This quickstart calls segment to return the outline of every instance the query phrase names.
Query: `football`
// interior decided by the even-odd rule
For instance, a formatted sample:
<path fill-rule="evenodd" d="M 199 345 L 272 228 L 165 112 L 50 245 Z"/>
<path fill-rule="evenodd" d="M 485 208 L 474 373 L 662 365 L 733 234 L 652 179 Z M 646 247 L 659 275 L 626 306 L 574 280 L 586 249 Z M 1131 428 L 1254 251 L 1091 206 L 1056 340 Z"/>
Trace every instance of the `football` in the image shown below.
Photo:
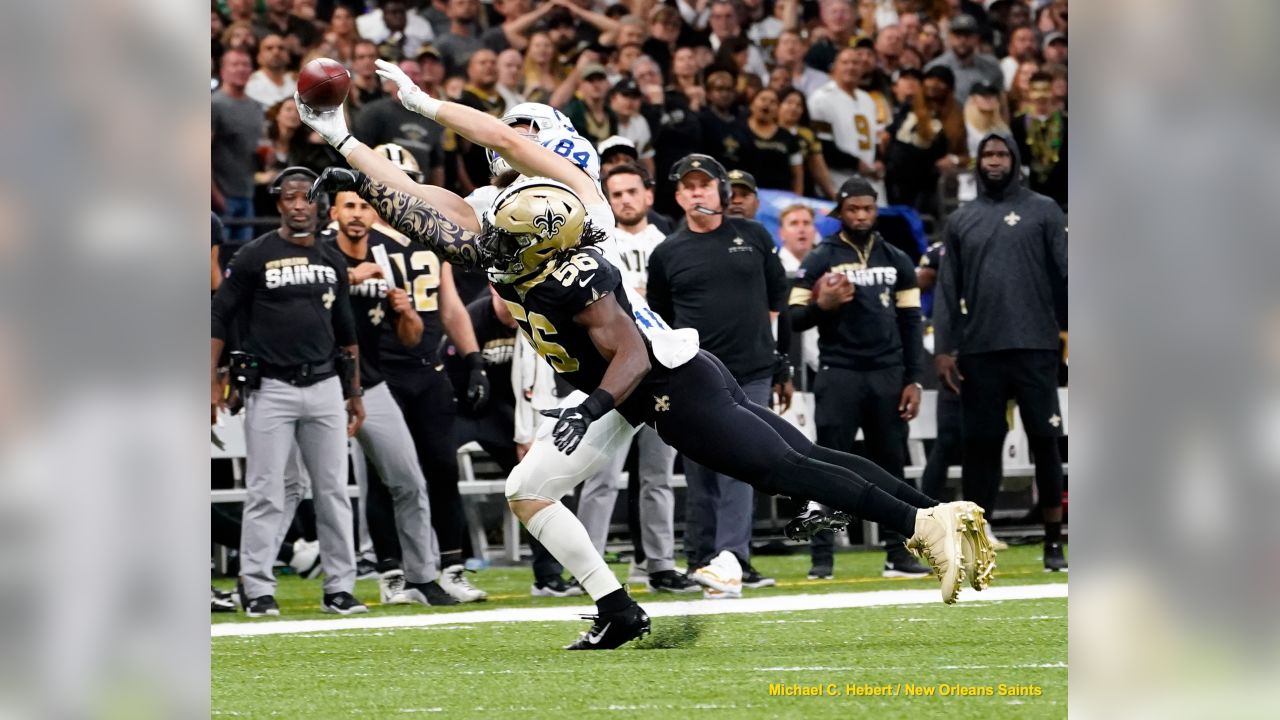
<path fill-rule="evenodd" d="M 350 85 L 350 74 L 342 64 L 334 60 L 326 58 L 318 58 L 306 64 L 299 73 L 297 84 L 299 96 L 303 103 L 317 110 L 330 110 L 340 105 L 345 101 Z"/>

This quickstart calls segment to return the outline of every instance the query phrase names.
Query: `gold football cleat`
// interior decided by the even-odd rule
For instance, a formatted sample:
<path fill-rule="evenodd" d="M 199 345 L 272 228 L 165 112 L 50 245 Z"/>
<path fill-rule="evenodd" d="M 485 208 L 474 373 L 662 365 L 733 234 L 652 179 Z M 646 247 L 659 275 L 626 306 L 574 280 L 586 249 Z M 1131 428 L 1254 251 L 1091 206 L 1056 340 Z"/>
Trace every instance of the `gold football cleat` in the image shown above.
<path fill-rule="evenodd" d="M 943 603 L 955 604 L 963 577 L 962 573 L 961 536 L 958 513 L 948 505 L 940 505 L 932 508 L 917 510 L 915 533 L 907 543 L 907 548 L 919 558 L 929 563 L 940 578 Z"/>
<path fill-rule="evenodd" d="M 996 554 L 988 535 L 988 529 L 984 517 L 985 511 L 975 503 L 967 501 L 949 503 L 955 510 L 961 533 L 961 549 L 963 570 L 972 588 L 979 591 L 986 589 L 989 585 L 996 565 L 995 558 Z"/>

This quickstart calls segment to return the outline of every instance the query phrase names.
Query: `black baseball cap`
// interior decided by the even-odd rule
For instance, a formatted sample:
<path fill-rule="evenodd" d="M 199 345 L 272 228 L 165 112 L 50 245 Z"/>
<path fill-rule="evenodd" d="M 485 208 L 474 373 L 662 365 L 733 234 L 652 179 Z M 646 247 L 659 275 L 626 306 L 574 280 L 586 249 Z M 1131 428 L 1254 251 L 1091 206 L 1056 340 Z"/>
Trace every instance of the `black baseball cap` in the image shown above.
<path fill-rule="evenodd" d="M 878 194 L 874 187 L 865 179 L 859 176 L 855 176 L 845 181 L 841 186 L 837 194 L 835 207 L 828 213 L 828 217 L 839 218 L 840 210 L 844 200 L 851 197 L 860 197 L 869 196 L 878 199 Z"/>
<path fill-rule="evenodd" d="M 977 21 L 973 16 L 966 14 L 960 14 L 950 19 L 949 32 L 957 34 L 975 34 L 979 33 L 979 26 Z"/>
<path fill-rule="evenodd" d="M 908 67 L 906 68 L 901 68 L 895 71 L 892 77 L 894 82 L 904 77 L 911 77 L 922 82 L 925 76 L 923 72 L 918 68 Z"/>
<path fill-rule="evenodd" d="M 699 153 L 694 153 L 683 158 L 674 165 L 669 174 L 669 180 L 677 182 L 690 172 L 701 172 L 713 179 L 720 179 L 726 176 L 725 170 L 718 160 L 707 155 Z"/>
<path fill-rule="evenodd" d="M 954 89 L 956 82 L 954 71 L 947 67 L 942 65 L 938 65 L 926 70 L 923 75 L 924 79 L 935 78 L 945 83 L 949 88 Z"/>
<path fill-rule="evenodd" d="M 631 97 L 642 97 L 641 91 L 635 80 L 629 77 L 624 77 L 612 88 L 611 93 L 625 95 Z"/>
<path fill-rule="evenodd" d="M 753 175 L 745 170 L 735 169 L 728 172 L 729 183 L 731 187 L 735 185 L 744 187 L 753 193 L 758 193 L 757 182 Z"/>
<path fill-rule="evenodd" d="M 982 81 L 977 81 L 971 87 L 970 92 L 970 96 L 979 95 L 989 97 L 998 97 L 1001 91 L 995 85 Z"/>

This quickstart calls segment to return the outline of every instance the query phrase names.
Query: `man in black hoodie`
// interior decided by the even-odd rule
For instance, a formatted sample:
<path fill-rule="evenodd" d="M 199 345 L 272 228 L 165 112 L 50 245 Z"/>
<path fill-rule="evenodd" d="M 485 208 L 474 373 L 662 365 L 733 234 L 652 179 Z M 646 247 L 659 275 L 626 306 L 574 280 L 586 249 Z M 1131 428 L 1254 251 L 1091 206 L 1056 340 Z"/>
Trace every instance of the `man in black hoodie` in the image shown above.
<path fill-rule="evenodd" d="M 1036 479 L 1045 525 L 1045 569 L 1066 570 L 1061 540 L 1063 474 L 1057 443 L 1063 427 L 1057 393 L 1059 326 L 1055 300 L 1065 298 L 1067 274 L 1067 218 L 1052 199 L 1021 186 L 1017 144 L 1005 134 L 988 134 L 978 146 L 979 197 L 949 217 L 935 303 L 935 364 L 942 382 L 962 395 L 965 448 L 963 478 L 964 496 L 992 512 L 1002 476 L 1001 449 L 1007 429 L 1005 417 L 1007 400 L 1016 398 L 1036 464 Z"/>

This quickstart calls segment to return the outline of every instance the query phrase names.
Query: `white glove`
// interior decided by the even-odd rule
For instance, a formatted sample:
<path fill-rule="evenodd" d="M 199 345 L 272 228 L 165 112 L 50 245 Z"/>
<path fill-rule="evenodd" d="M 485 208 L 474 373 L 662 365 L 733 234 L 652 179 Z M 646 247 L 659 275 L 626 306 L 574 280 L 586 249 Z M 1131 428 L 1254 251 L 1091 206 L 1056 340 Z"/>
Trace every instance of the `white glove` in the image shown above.
<path fill-rule="evenodd" d="M 396 65 L 378 58 L 375 62 L 377 75 L 396 84 L 399 91 L 399 100 L 406 109 L 433 120 L 443 102 L 434 98 L 424 91 Z"/>
<path fill-rule="evenodd" d="M 354 140 L 347 128 L 345 116 L 340 105 L 332 110 L 318 111 L 303 102 L 295 91 L 294 98 L 302 122 L 317 133 L 329 144 L 346 157 L 347 153 L 343 151 L 346 144 L 348 153 L 354 146 Z"/>

